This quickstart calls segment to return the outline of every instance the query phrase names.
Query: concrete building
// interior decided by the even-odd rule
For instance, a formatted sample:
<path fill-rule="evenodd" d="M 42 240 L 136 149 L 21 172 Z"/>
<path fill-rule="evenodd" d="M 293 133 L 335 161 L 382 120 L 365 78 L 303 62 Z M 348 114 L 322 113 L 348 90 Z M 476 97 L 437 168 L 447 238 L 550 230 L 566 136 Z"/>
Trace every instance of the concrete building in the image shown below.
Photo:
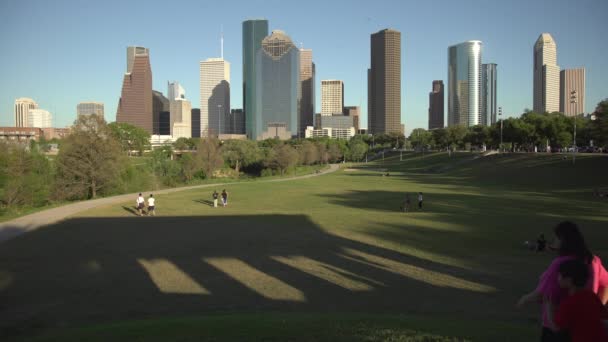
<path fill-rule="evenodd" d="M 300 48 L 300 82 L 301 98 L 299 116 L 298 136 L 303 137 L 307 126 L 312 126 L 315 110 L 315 66 L 312 60 L 312 49 L 308 49 Z"/>
<path fill-rule="evenodd" d="M 460 125 L 467 127 L 478 125 L 482 123 L 481 116 L 481 74 L 482 42 L 477 40 L 473 40 L 448 47 L 448 126 Z"/>
<path fill-rule="evenodd" d="M 255 125 L 262 113 L 257 112 L 257 106 L 256 102 L 258 98 L 256 91 L 257 80 L 259 76 L 257 72 L 257 63 L 258 53 L 261 49 L 261 45 L 264 38 L 268 36 L 268 20 L 264 19 L 245 20 L 242 25 L 242 52 L 243 64 L 242 68 L 243 72 L 243 109 L 246 119 L 246 134 L 249 139 L 257 139 L 257 130 Z"/>
<path fill-rule="evenodd" d="M 344 115 L 339 113 L 339 114 L 330 115 L 316 114 L 315 117 L 315 125 L 307 127 L 306 137 L 327 137 L 339 139 L 349 139 L 355 135 L 357 131 L 354 126 L 354 119 L 359 117 L 357 116 L 352 116 Z"/>
<path fill-rule="evenodd" d="M 172 82 L 166 82 L 168 83 L 168 87 L 167 96 L 170 101 L 178 98 L 180 99 L 184 99 L 186 98 L 185 89 L 176 81 Z"/>
<path fill-rule="evenodd" d="M 42 109 L 30 109 L 28 113 L 28 127 L 45 128 L 52 128 L 52 116 L 50 112 L 46 110 Z"/>
<path fill-rule="evenodd" d="M 42 128 L 30 127 L 0 127 L 0 141 L 3 141 L 19 143 L 27 143 L 31 140 L 38 141 L 43 134 Z"/>
<path fill-rule="evenodd" d="M 299 51 L 285 32 L 276 29 L 271 35 L 263 39 L 260 50 L 258 50 L 256 60 L 255 113 L 252 117 L 251 129 L 252 129 L 250 138 L 260 140 L 271 138 L 289 139 L 298 135 L 298 108 L 300 101 L 300 68 Z M 249 117 L 247 113 L 246 124 L 249 128 Z"/>
<path fill-rule="evenodd" d="M 185 99 L 177 98 L 170 102 L 170 124 L 171 130 L 170 135 L 174 138 L 180 138 L 182 137 L 187 138 L 191 138 L 191 117 L 192 107 L 190 101 Z"/>
<path fill-rule="evenodd" d="M 246 134 L 246 120 L 244 112 L 242 109 L 232 109 L 228 118 L 227 119 L 227 126 L 226 128 L 229 133 L 233 135 L 242 135 Z"/>
<path fill-rule="evenodd" d="M 221 58 L 210 58 L 205 61 L 200 61 L 200 87 L 201 137 L 205 137 L 225 133 L 226 120 L 222 120 L 230 113 L 230 63 Z"/>
<path fill-rule="evenodd" d="M 38 104 L 32 99 L 28 98 L 19 98 L 15 100 L 14 110 L 15 126 L 18 127 L 30 127 L 28 124 L 28 116 L 29 110 L 38 108 Z"/>
<path fill-rule="evenodd" d="M 191 137 L 196 138 L 200 138 L 201 129 L 200 126 L 200 119 L 201 117 L 199 108 L 192 108 L 191 113 Z"/>
<path fill-rule="evenodd" d="M 153 104 L 152 81 L 152 75 L 149 56 L 149 50 L 142 47 L 127 47 L 127 71 L 124 75 L 121 96 L 117 109 L 116 121 L 120 123 L 128 123 L 144 129 L 151 134 L 153 133 Z"/>
<path fill-rule="evenodd" d="M 77 105 L 77 116 L 86 115 L 93 115 L 93 114 L 101 117 L 104 118 L 104 104 L 100 102 L 82 102 Z"/>
<path fill-rule="evenodd" d="M 497 120 L 497 65 L 494 63 L 490 63 L 486 64 L 482 64 L 482 85 L 481 83 L 482 96 L 481 125 L 488 126 L 495 124 Z"/>
<path fill-rule="evenodd" d="M 561 71 L 560 76 L 560 112 L 568 116 L 573 116 L 583 114 L 585 109 L 585 68 L 577 68 L 575 69 L 566 69 Z M 575 103 L 571 103 L 573 96 L 575 96 Z"/>
<path fill-rule="evenodd" d="M 341 113 L 343 113 L 344 107 L 344 86 L 343 81 L 339 80 L 322 80 L 321 83 L 322 98 L 321 105 L 321 115 L 331 115 Z"/>
<path fill-rule="evenodd" d="M 345 106 L 344 109 L 343 113 L 344 115 L 352 117 L 353 121 L 353 126 L 354 126 L 357 133 L 360 129 L 360 107 L 358 106 Z"/>
<path fill-rule="evenodd" d="M 391 29 L 385 29 L 371 35 L 371 66 L 368 70 L 368 128 L 371 134 L 375 134 L 395 132 L 399 133 L 402 131 L 401 126 L 401 32 Z"/>
<path fill-rule="evenodd" d="M 558 112 L 560 108 L 560 68 L 557 64 L 557 57 L 556 44 L 552 37 L 549 33 L 542 33 L 537 40 L 534 46 L 533 73 L 533 110 L 538 113 L 553 112 Z"/>
<path fill-rule="evenodd" d="M 434 80 L 432 84 L 432 90 L 429 94 L 428 127 L 429 130 L 444 127 L 444 84 L 442 80 Z"/>
<path fill-rule="evenodd" d="M 353 137 L 356 133 L 353 127 L 346 129 L 334 128 L 328 127 L 324 128 L 316 129 L 312 126 L 308 126 L 305 132 L 305 138 L 316 138 L 327 137 L 335 139 L 343 139 L 347 140 Z"/>

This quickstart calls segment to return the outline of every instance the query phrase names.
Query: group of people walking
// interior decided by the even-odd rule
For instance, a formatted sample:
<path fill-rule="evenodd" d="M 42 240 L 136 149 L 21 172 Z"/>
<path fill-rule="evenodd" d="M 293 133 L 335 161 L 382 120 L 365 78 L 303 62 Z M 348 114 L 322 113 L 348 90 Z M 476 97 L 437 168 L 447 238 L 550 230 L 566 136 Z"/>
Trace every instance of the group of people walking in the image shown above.
<path fill-rule="evenodd" d="M 403 204 L 400 208 L 402 211 L 407 212 L 411 211 L 411 201 L 409 195 L 410 194 L 406 194 Z M 421 211 L 423 207 L 423 196 L 422 192 L 418 192 L 417 196 L 418 198 L 418 210 Z"/>
<path fill-rule="evenodd" d="M 144 216 L 142 215 L 146 214 L 149 216 L 155 216 L 155 199 L 152 193 L 150 195 L 147 201 L 148 203 L 147 213 L 144 212 L 146 201 L 142 195 L 140 192 L 136 200 L 136 205 L 138 216 Z"/>
<path fill-rule="evenodd" d="M 221 194 L 221 196 L 223 207 L 226 207 L 228 203 L 228 194 L 225 189 L 224 189 Z M 214 191 L 212 195 L 213 201 L 213 206 L 215 209 L 218 205 L 218 197 L 220 197 L 220 194 L 218 194 L 217 190 L 214 190 Z"/>
<path fill-rule="evenodd" d="M 601 260 L 589 250 L 583 237 L 577 225 L 567 220 L 558 224 L 554 229 L 554 241 L 547 247 L 556 251 L 558 255 L 541 276 L 536 289 L 518 299 L 517 306 L 521 307 L 528 303 L 536 302 L 542 305 L 542 327 L 541 341 L 608 342 L 608 329 L 606 321 L 608 317 L 608 311 L 605 306 L 608 301 L 608 273 L 603 266 Z"/>

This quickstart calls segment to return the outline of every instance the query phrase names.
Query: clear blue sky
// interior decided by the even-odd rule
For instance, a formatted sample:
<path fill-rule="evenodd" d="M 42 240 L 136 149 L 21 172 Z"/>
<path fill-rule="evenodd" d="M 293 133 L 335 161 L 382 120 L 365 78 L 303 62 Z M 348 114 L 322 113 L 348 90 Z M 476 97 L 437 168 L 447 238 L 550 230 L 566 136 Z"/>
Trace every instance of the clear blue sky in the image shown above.
<path fill-rule="evenodd" d="M 366 70 L 369 65 L 370 33 L 389 27 L 402 31 L 402 119 L 408 132 L 417 127 L 427 127 L 428 92 L 434 79 L 447 80 L 447 49 L 449 45 L 473 39 L 483 41 L 483 61 L 498 63 L 498 102 L 508 116 L 519 115 L 523 109 L 532 107 L 532 47 L 541 32 L 551 32 L 558 46 L 558 63 L 563 69 L 583 66 L 587 68 L 586 111 L 592 111 L 597 103 L 608 96 L 608 30 L 605 17 L 608 12 L 608 0 L 554 1 L 517 0 L 509 1 L 402 1 L 380 0 L 366 1 L 302 0 L 184 1 L 91 1 L 1 0 L 0 8 L 0 126 L 14 125 L 13 103 L 17 97 L 31 97 L 43 108 L 53 112 L 55 126 L 62 127 L 74 122 L 77 102 L 89 100 L 105 102 L 106 120 L 114 122 L 126 61 L 126 46 L 139 45 L 150 48 L 154 89 L 167 93 L 167 81 L 178 80 L 183 86 L 194 107 L 199 107 L 199 60 L 219 56 L 220 26 L 225 31 L 225 58 L 231 63 L 231 107 L 242 107 L 242 21 L 249 18 L 267 17 L 271 29 L 283 29 L 296 43 L 312 49 L 316 67 L 317 111 L 320 111 L 320 80 L 325 79 L 342 79 L 345 83 L 345 105 L 361 105 L 363 113 L 362 123 L 366 124 L 367 92 Z"/>

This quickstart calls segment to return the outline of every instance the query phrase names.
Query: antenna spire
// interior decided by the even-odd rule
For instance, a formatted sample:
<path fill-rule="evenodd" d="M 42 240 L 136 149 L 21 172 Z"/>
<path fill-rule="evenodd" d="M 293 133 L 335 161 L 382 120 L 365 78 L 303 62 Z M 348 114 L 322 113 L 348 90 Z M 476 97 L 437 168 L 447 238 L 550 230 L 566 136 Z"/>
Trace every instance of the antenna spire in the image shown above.
<path fill-rule="evenodd" d="M 221 56 L 222 60 L 224 57 L 224 38 L 223 29 L 223 25 L 221 25 Z"/>

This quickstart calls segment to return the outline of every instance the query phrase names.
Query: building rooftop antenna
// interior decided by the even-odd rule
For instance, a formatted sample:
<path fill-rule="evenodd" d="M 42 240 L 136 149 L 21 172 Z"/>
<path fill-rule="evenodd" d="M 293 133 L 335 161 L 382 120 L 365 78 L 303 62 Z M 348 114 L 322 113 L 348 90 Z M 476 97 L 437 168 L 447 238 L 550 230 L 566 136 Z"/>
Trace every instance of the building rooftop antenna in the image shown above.
<path fill-rule="evenodd" d="M 223 23 L 221 26 L 221 37 L 220 41 L 221 45 L 221 59 L 225 58 L 224 57 L 224 40 L 223 27 Z"/>

